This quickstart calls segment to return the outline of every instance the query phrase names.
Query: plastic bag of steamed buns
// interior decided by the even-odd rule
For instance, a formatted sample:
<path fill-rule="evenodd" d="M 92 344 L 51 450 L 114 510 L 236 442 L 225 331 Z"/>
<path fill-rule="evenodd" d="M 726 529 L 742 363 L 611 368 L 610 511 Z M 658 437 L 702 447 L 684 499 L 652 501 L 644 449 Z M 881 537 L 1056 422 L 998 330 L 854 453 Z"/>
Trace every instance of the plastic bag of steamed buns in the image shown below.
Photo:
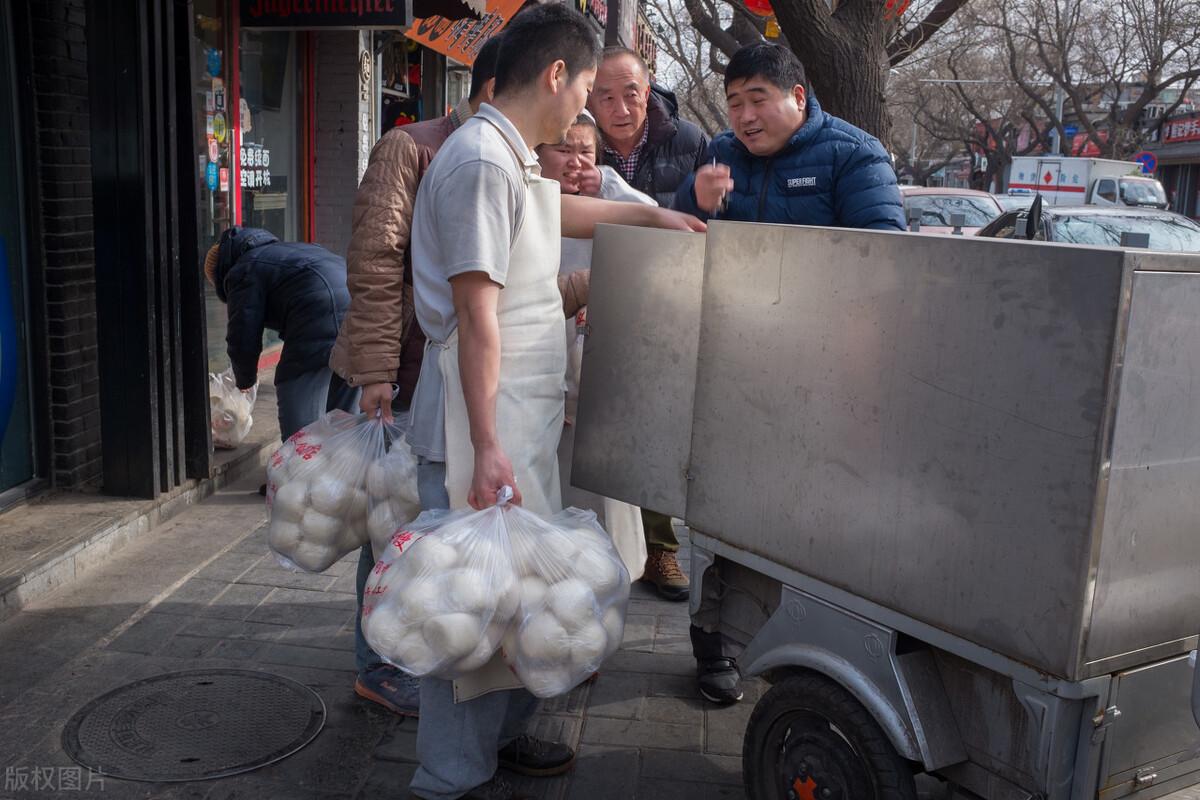
<path fill-rule="evenodd" d="M 484 666 L 498 650 L 525 686 L 539 698 L 565 694 L 594 671 L 621 643 L 630 588 L 628 574 L 593 513 L 570 509 L 547 520 L 516 506 L 498 506 L 482 511 L 425 513 L 404 531 L 394 535 L 367 582 L 362 620 L 364 634 L 374 651 L 411 674 L 455 678 Z"/>
<path fill-rule="evenodd" d="M 508 528 L 520 578 L 518 612 L 502 646 L 503 657 L 531 694 L 545 698 L 565 694 L 595 671 L 621 644 L 630 592 L 630 577 L 608 534 L 599 525 L 593 512 L 571 508 L 546 520 L 518 509 Z"/>
<path fill-rule="evenodd" d="M 373 649 L 383 657 L 411 674 L 455 678 L 480 668 L 493 657 L 518 608 L 518 582 L 505 529 L 504 511 L 498 506 L 479 512 L 427 511 L 403 531 L 393 535 L 365 584 L 361 629 Z"/>
<path fill-rule="evenodd" d="M 290 437 L 268 462 L 267 502 L 270 510 L 268 544 L 286 566 L 319 573 L 368 541 L 369 500 L 368 478 L 374 466 L 390 458 L 395 462 L 412 457 L 403 439 L 402 429 L 379 419 L 334 410 Z M 400 482 L 401 474 L 394 471 L 398 482 L 387 486 L 387 496 L 410 497 L 409 508 L 416 503 L 415 461 L 410 482 Z"/>
<path fill-rule="evenodd" d="M 417 461 L 406 441 L 394 442 L 387 454 L 369 466 L 366 475 L 366 486 L 368 501 L 367 533 L 376 560 L 382 555 L 393 535 L 403 529 L 419 515 L 420 511 L 417 483 Z M 396 418 L 396 425 L 407 430 L 408 415 L 401 415 Z"/>
<path fill-rule="evenodd" d="M 237 388 L 232 369 L 228 368 L 220 374 L 210 373 L 210 418 L 213 446 L 222 449 L 232 449 L 241 444 L 251 429 L 253 422 L 252 415 L 257 393 L 257 385 L 243 393 Z"/>

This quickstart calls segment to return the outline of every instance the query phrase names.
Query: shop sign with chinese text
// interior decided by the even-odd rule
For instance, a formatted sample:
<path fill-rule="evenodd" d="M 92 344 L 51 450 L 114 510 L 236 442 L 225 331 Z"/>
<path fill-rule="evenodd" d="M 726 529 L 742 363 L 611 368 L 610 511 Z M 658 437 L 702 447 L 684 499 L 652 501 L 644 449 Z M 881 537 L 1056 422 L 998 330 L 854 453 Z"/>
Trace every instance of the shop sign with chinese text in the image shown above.
<path fill-rule="evenodd" d="M 1200 114 L 1190 114 L 1185 116 L 1169 119 L 1163 124 L 1162 133 L 1162 139 L 1164 143 L 1169 143 L 1195 141 L 1200 141 Z"/>
<path fill-rule="evenodd" d="M 402 29 L 410 24 L 405 0 L 239 0 L 240 26 L 245 29 L 263 28 L 300 30 L 317 29 Z"/>
<path fill-rule="evenodd" d="M 248 189 L 269 189 L 271 185 L 270 158 L 270 150 L 256 144 L 246 144 L 239 149 L 240 163 L 240 187 Z"/>

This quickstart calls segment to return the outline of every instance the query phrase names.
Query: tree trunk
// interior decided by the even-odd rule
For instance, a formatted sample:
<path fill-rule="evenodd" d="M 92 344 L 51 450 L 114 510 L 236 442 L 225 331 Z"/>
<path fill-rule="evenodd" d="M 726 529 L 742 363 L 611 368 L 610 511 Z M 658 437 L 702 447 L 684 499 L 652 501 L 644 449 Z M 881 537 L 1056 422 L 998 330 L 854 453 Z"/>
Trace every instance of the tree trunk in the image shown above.
<path fill-rule="evenodd" d="M 871 0 L 844 0 L 831 16 L 823 0 L 778 0 L 773 5 L 782 31 L 803 63 L 811 86 L 824 110 L 861 128 L 884 142 L 890 142 L 891 119 L 886 105 L 887 43 L 889 23 L 882 16 L 882 4 Z"/>

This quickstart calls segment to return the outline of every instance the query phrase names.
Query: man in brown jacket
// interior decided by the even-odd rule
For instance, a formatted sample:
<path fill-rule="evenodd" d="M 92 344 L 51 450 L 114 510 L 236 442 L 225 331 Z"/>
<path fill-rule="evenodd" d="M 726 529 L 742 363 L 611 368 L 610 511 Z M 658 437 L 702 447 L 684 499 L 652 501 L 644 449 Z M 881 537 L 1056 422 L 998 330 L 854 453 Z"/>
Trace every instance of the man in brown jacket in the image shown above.
<path fill-rule="evenodd" d="M 417 186 L 441 144 L 484 102 L 491 99 L 499 41 L 496 36 L 482 47 L 473 65 L 470 95 L 446 116 L 395 128 L 385 133 L 374 147 L 354 202 L 351 240 L 347 257 L 347 281 L 351 302 L 330 356 L 330 368 L 352 386 L 363 388 L 360 406 L 365 413 L 392 418 L 394 385 L 400 387 L 395 399 L 397 408 L 407 408 L 416 384 L 424 348 L 424 337 L 415 321 L 409 238 Z M 383 662 L 364 640 L 360 621 L 356 625 L 356 693 L 402 715 L 415 715 L 418 709 L 418 681 Z M 369 544 L 361 549 L 356 587 L 360 614 L 365 583 L 375 561 Z"/>
<path fill-rule="evenodd" d="M 354 202 L 351 239 L 347 259 L 347 281 L 351 302 L 330 356 L 330 367 L 352 387 L 362 387 L 360 407 L 366 413 L 392 419 L 393 407 L 407 409 L 416 385 L 426 340 L 415 320 L 409 237 L 417 188 L 434 156 L 448 137 L 479 109 L 480 105 L 492 99 L 500 35 L 484 43 L 472 67 L 470 95 L 446 116 L 399 127 L 385 133 L 374 148 Z M 418 681 L 383 662 L 366 643 L 359 622 L 356 627 L 357 694 L 405 716 L 418 712 Z M 565 319 L 586 304 L 589 273 L 583 272 L 560 279 Z M 360 613 L 366 579 L 375 563 L 369 544 L 361 549 L 356 586 Z"/>

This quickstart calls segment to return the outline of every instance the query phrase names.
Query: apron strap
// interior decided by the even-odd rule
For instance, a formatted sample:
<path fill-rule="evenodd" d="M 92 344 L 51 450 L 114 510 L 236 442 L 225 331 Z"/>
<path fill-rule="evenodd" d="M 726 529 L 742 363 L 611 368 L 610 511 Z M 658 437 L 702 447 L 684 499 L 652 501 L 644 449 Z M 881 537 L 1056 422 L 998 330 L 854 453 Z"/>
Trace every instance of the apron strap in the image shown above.
<path fill-rule="evenodd" d="M 493 126 L 502 137 L 512 156 L 516 165 L 521 172 L 527 186 L 533 183 L 531 170 L 524 161 L 521 154 L 516 148 L 505 132 L 493 121 L 482 116 L 477 116 L 476 118 Z"/>

